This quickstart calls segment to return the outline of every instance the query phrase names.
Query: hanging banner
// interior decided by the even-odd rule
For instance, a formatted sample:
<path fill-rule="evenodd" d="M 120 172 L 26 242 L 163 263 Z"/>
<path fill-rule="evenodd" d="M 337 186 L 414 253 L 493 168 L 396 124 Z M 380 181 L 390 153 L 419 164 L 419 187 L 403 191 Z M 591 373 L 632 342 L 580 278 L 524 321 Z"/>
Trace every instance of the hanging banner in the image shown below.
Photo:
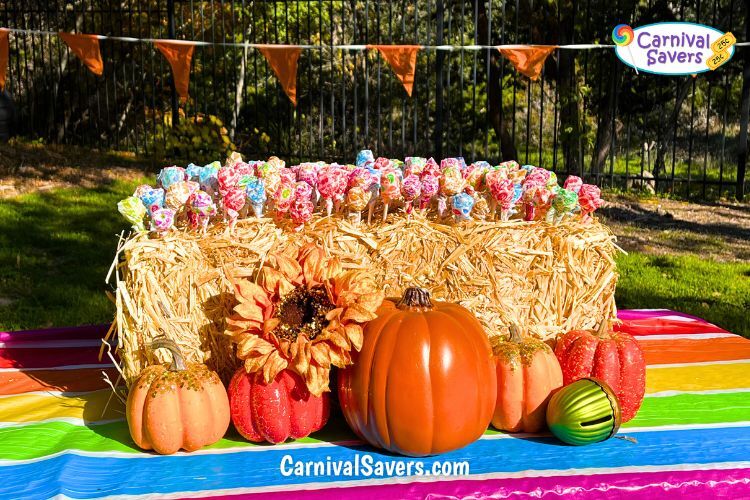
<path fill-rule="evenodd" d="M 85 34 L 78 34 L 59 32 L 59 36 L 70 49 L 84 64 L 91 72 L 98 76 L 103 75 L 103 62 L 101 56 L 99 42 L 97 35 Z"/>
<path fill-rule="evenodd" d="M 411 97 L 413 89 L 415 75 L 417 54 L 421 47 L 417 45 L 368 45 L 368 48 L 376 48 L 389 64 L 397 77 L 403 85 L 408 95 Z"/>
<path fill-rule="evenodd" d="M 552 52 L 558 48 L 557 46 L 544 46 L 531 45 L 527 46 L 522 46 L 511 48 L 498 48 L 499 52 L 507 59 L 508 59 L 518 72 L 528 77 L 533 81 L 537 80 L 541 74 L 545 62 L 547 58 Z"/>
<path fill-rule="evenodd" d="M 297 89 L 297 74 L 298 60 L 302 49 L 296 46 L 278 45 L 265 45 L 256 47 L 264 56 L 270 65 L 277 77 L 284 91 L 295 107 L 297 103 L 296 87 Z"/>
<path fill-rule="evenodd" d="M 0 27 L 0 91 L 4 91 L 6 81 L 9 56 L 9 30 Z"/>
<path fill-rule="evenodd" d="M 171 66 L 175 88 L 182 102 L 187 100 L 189 92 L 189 83 L 191 67 L 191 63 L 195 45 L 191 43 L 168 41 L 161 40 L 154 42 L 155 46 L 164 56 Z"/>

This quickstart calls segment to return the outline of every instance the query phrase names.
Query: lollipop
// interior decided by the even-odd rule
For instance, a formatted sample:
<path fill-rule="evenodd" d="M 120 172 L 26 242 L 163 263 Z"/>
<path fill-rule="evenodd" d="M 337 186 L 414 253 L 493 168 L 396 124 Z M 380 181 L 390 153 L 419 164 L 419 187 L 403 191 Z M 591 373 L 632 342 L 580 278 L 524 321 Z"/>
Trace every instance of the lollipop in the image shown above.
<path fill-rule="evenodd" d="M 485 177 L 491 167 L 485 162 L 476 162 L 467 168 L 465 172 L 465 177 L 467 185 L 471 193 L 483 190 L 485 182 Z"/>
<path fill-rule="evenodd" d="M 384 157 L 379 157 L 375 160 L 374 164 L 374 168 L 379 170 L 383 170 L 394 167 L 393 161 L 389 159 Z"/>
<path fill-rule="evenodd" d="M 505 222 L 509 219 L 510 211 L 514 204 L 514 185 L 510 179 L 497 179 L 488 174 L 487 179 L 487 183 L 492 197 L 491 212 L 493 217 L 498 204 L 500 205 L 501 213 L 501 221 Z"/>
<path fill-rule="evenodd" d="M 278 215 L 288 212 L 294 200 L 295 194 L 295 190 L 294 185 L 287 182 L 283 182 L 276 193 L 274 200 L 275 202 L 275 209 Z"/>
<path fill-rule="evenodd" d="M 604 202 L 601 198 L 601 192 L 598 186 L 587 184 L 583 184 L 578 193 L 578 200 L 580 205 L 582 221 L 588 221 L 590 218 L 590 214 L 602 206 Z"/>
<path fill-rule="evenodd" d="M 436 161 L 432 157 L 427 160 L 424 170 L 423 175 L 426 173 L 430 173 L 438 177 L 440 172 L 440 168 Z"/>
<path fill-rule="evenodd" d="M 311 220 L 314 210 L 314 206 L 309 196 L 305 196 L 295 197 L 294 202 L 292 203 L 289 211 L 292 221 L 299 225 L 299 229 L 301 229 L 303 225 Z"/>
<path fill-rule="evenodd" d="M 348 184 L 349 188 L 355 187 L 359 187 L 366 191 L 369 190 L 370 186 L 375 182 L 375 180 L 372 174 L 368 169 L 361 167 L 357 167 L 349 173 Z"/>
<path fill-rule="evenodd" d="M 357 155 L 355 163 L 357 167 L 366 167 L 374 163 L 375 159 L 373 154 L 371 150 L 361 150 Z"/>
<path fill-rule="evenodd" d="M 551 192 L 543 185 L 532 185 L 524 191 L 523 197 L 525 208 L 525 215 L 524 220 L 528 221 L 532 221 L 536 219 L 538 209 L 543 209 L 548 206 L 551 196 Z"/>
<path fill-rule="evenodd" d="M 457 221 L 467 221 L 472 219 L 470 215 L 475 203 L 474 197 L 466 193 L 460 193 L 452 197 L 452 211 L 455 216 Z"/>
<path fill-rule="evenodd" d="M 161 188 L 154 188 L 148 187 L 148 189 L 142 190 L 139 197 L 144 206 L 148 209 L 150 213 L 157 209 L 163 208 L 165 201 L 165 191 Z"/>
<path fill-rule="evenodd" d="M 438 177 L 427 172 L 421 179 L 422 184 L 421 189 L 420 206 L 420 210 L 425 211 L 428 207 L 431 200 L 439 191 L 439 181 Z"/>
<path fill-rule="evenodd" d="M 255 176 L 255 170 L 254 166 L 243 162 L 239 162 L 234 164 L 233 168 L 238 175 L 238 186 L 244 189 L 249 181 L 249 178 Z"/>
<path fill-rule="evenodd" d="M 186 171 L 182 167 L 174 166 L 170 166 L 162 169 L 157 176 L 157 180 L 162 188 L 167 189 L 171 185 L 178 182 L 188 180 Z"/>
<path fill-rule="evenodd" d="M 312 199 L 312 195 L 313 189 L 310 185 L 305 182 L 295 182 L 294 186 L 295 196 L 294 194 L 295 200 L 306 197 L 309 199 Z"/>
<path fill-rule="evenodd" d="M 189 199 L 187 204 L 188 210 L 188 219 L 191 225 L 195 229 L 201 228 L 204 232 L 207 228 L 210 218 L 216 214 L 217 210 L 212 198 L 208 193 L 199 190 L 192 194 Z"/>
<path fill-rule="evenodd" d="M 369 191 L 370 196 L 368 203 L 368 224 L 372 222 L 372 217 L 376 203 L 379 198 L 379 196 L 381 185 L 382 171 L 378 170 L 373 168 L 368 168 L 368 172 L 370 173 L 372 179 L 372 183 L 370 184 Z"/>
<path fill-rule="evenodd" d="M 217 174 L 219 194 L 223 197 L 230 191 L 237 188 L 239 184 L 240 176 L 238 172 L 234 168 L 228 167 L 222 167 Z"/>
<path fill-rule="evenodd" d="M 406 157 L 405 167 L 404 171 L 404 175 L 407 176 L 413 174 L 419 176 L 422 174 L 427 164 L 427 159 L 422 157 Z"/>
<path fill-rule="evenodd" d="M 228 226 L 230 230 L 234 228 L 240 211 L 244 207 L 246 200 L 246 191 L 240 188 L 236 187 L 228 190 L 222 197 L 222 204 L 225 216 L 228 220 Z"/>
<path fill-rule="evenodd" d="M 279 169 L 279 176 L 280 174 L 282 184 L 293 184 L 297 181 L 297 177 L 295 171 L 290 168 L 283 168 Z"/>
<path fill-rule="evenodd" d="M 281 176 L 279 172 L 280 169 L 276 167 L 273 163 L 266 162 L 257 168 L 257 175 L 262 178 L 264 182 L 266 193 L 269 198 L 274 199 L 277 192 L 281 184 Z"/>
<path fill-rule="evenodd" d="M 401 192 L 406 204 L 406 213 L 410 218 L 413 208 L 413 202 L 420 197 L 421 194 L 422 184 L 418 176 L 414 174 L 410 174 L 404 178 L 401 188 Z"/>
<path fill-rule="evenodd" d="M 202 171 L 203 167 L 190 163 L 185 169 L 187 177 L 187 180 L 199 181 L 201 171 Z"/>
<path fill-rule="evenodd" d="M 200 188 L 212 195 L 214 195 L 218 189 L 218 173 L 220 169 L 218 162 L 214 162 L 207 165 L 202 168 L 199 174 L 199 178 Z"/>
<path fill-rule="evenodd" d="M 465 163 L 463 162 L 463 158 L 445 158 L 441 160 L 440 169 L 443 171 L 449 168 L 454 168 L 460 171 L 465 167 Z"/>
<path fill-rule="evenodd" d="M 315 196 L 314 204 L 317 204 L 317 190 L 316 190 L 318 179 L 318 175 L 321 165 L 314 163 L 303 163 L 298 166 L 296 170 L 297 180 L 308 184 L 312 188 L 310 196 Z"/>
<path fill-rule="evenodd" d="M 361 220 L 361 212 L 367 207 L 370 197 L 369 193 L 362 186 L 354 186 L 349 189 L 346 194 L 346 203 L 350 220 L 355 223 L 359 223 Z"/>
<path fill-rule="evenodd" d="M 334 202 L 338 203 L 344 198 L 349 176 L 347 171 L 337 166 L 328 165 L 322 168 L 318 177 L 318 189 L 326 204 L 326 210 L 327 216 L 330 216 L 333 210 Z"/>
<path fill-rule="evenodd" d="M 200 189 L 200 185 L 196 182 L 192 181 L 181 181 L 170 185 L 166 190 L 165 197 L 165 206 L 179 212 L 185 205 L 192 194 Z"/>
<path fill-rule="evenodd" d="M 552 200 L 550 209 L 547 213 L 546 220 L 549 223 L 553 223 L 557 224 L 561 222 L 564 216 L 571 213 L 575 209 L 578 204 L 578 194 L 573 191 L 565 189 L 560 189 L 556 194 Z"/>
<path fill-rule="evenodd" d="M 392 167 L 384 170 L 381 179 L 381 196 L 384 204 L 383 221 L 385 222 L 387 217 L 390 203 L 401 198 L 401 182 L 396 170 Z"/>
<path fill-rule="evenodd" d="M 266 162 L 266 164 L 274 169 L 280 169 L 285 167 L 285 162 L 277 157 L 275 156 L 271 156 Z"/>
<path fill-rule="evenodd" d="M 523 180 L 522 184 L 526 187 L 528 185 L 547 185 L 548 182 L 551 176 L 549 171 L 545 170 L 546 169 L 532 167 L 532 168 Z"/>
<path fill-rule="evenodd" d="M 145 230 L 144 223 L 144 219 L 147 213 L 146 209 L 140 199 L 134 196 L 130 196 L 118 202 L 118 210 L 128 222 L 132 223 L 133 230 L 140 232 Z"/>
<path fill-rule="evenodd" d="M 225 166 L 228 167 L 232 167 L 242 162 L 242 155 L 238 152 L 235 151 L 230 154 L 225 161 Z"/>
<path fill-rule="evenodd" d="M 440 179 L 440 185 L 438 203 L 438 214 L 440 218 L 442 218 L 446 209 L 447 198 L 455 195 L 463 191 L 465 182 L 462 175 L 461 171 L 457 165 L 448 165 L 443 170 Z M 443 162 L 453 159 L 447 159 Z"/>
<path fill-rule="evenodd" d="M 634 31 L 629 25 L 623 24 L 619 24 L 612 31 L 611 37 L 616 46 L 621 47 L 626 47 L 630 56 L 632 66 L 638 75 L 638 70 L 630 45 L 634 39 Z"/>
<path fill-rule="evenodd" d="M 255 216 L 259 218 L 263 217 L 263 207 L 267 198 L 263 180 L 256 177 L 251 178 L 246 187 L 246 195 L 250 202 L 253 208 Z"/>
<path fill-rule="evenodd" d="M 566 189 L 578 193 L 583 183 L 582 179 L 580 177 L 571 175 L 567 177 L 563 186 L 565 190 Z"/>
<path fill-rule="evenodd" d="M 163 235 L 173 227 L 175 214 L 174 210 L 167 208 L 158 208 L 151 213 L 151 230 Z"/>
<path fill-rule="evenodd" d="M 153 189 L 150 185 L 145 184 L 143 185 L 139 185 L 135 190 L 132 196 L 134 196 L 138 198 L 141 198 L 143 194 Z"/>
<path fill-rule="evenodd" d="M 485 197 L 479 193 L 474 193 L 473 197 L 475 201 L 473 212 L 474 217 L 480 220 L 486 220 L 489 213 L 489 205 Z"/>
<path fill-rule="evenodd" d="M 509 171 L 515 171 L 520 169 L 520 165 L 515 161 L 514 160 L 511 160 L 500 163 L 498 166 L 504 168 L 505 168 Z"/>

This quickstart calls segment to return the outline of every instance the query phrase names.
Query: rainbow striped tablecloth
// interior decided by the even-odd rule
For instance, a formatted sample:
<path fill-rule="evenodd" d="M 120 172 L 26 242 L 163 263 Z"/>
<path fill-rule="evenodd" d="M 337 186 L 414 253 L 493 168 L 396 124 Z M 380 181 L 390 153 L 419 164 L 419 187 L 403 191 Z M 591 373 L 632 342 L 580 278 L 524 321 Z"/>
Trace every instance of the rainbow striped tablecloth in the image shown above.
<path fill-rule="evenodd" d="M 0 334 L 0 498 L 85 498 L 147 494 L 167 497 L 210 496 L 238 497 L 265 494 L 274 497 L 347 497 L 368 498 L 444 496 L 454 497 L 571 495 L 581 497 L 699 497 L 724 495 L 730 498 L 750 497 L 750 342 L 697 318 L 664 310 L 620 312 L 626 329 L 639 337 L 648 362 L 646 399 L 637 417 L 622 428 L 618 438 L 581 448 L 562 445 L 548 435 L 511 435 L 489 431 L 477 442 L 459 451 L 411 463 L 411 470 L 450 467 L 470 466 L 470 474 L 456 477 L 404 475 L 409 459 L 379 453 L 357 441 L 338 418 L 312 438 L 277 446 L 253 446 L 232 434 L 207 450 L 164 457 L 141 452 L 131 443 L 120 405 L 102 380 L 102 370 L 115 377 L 113 366 L 96 360 L 103 329 L 95 327 Z M 316 474 L 315 466 L 332 472 L 343 466 L 341 474 Z M 311 476 L 296 475 L 294 467 L 310 468 Z"/>

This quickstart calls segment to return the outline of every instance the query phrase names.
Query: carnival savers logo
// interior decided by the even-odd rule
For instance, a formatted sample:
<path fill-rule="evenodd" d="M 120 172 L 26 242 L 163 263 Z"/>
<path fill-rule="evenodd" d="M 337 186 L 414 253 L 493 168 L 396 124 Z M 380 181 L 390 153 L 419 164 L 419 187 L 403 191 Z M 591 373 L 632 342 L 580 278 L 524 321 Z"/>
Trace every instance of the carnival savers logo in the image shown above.
<path fill-rule="evenodd" d="M 691 75 L 715 69 L 730 59 L 734 53 L 734 37 L 719 30 L 708 26 L 693 23 L 672 22 L 668 23 L 659 23 L 633 28 L 626 25 L 618 25 L 613 31 L 612 38 L 616 47 L 616 53 L 622 62 L 638 71 L 664 75 Z M 724 46 L 721 40 L 731 40 L 733 44 Z M 722 47 L 716 45 L 717 40 Z"/>
<path fill-rule="evenodd" d="M 286 477 L 292 476 L 303 477 L 392 477 L 415 476 L 455 476 L 468 475 L 470 471 L 469 463 L 465 461 L 440 461 L 428 462 L 407 459 L 381 460 L 369 454 L 356 454 L 352 459 L 344 460 L 334 460 L 327 456 L 325 460 L 296 460 L 290 455 L 283 456 L 279 468 L 282 475 Z"/>

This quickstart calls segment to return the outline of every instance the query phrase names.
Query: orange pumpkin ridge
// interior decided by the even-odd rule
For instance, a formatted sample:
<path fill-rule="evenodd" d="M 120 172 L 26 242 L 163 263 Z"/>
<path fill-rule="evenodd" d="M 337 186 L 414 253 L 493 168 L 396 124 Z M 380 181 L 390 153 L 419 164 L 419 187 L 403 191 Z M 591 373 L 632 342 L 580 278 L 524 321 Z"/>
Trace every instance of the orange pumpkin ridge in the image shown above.
<path fill-rule="evenodd" d="M 552 393 L 562 386 L 563 378 L 560 366 L 551 348 L 543 341 L 533 338 L 523 338 L 515 325 L 510 325 L 511 336 L 508 341 L 498 342 L 492 346 L 496 361 L 497 385 L 497 397 L 492 422 L 494 428 L 511 432 L 540 432 L 546 425 L 546 408 Z"/>
<path fill-rule="evenodd" d="M 215 442 L 222 438 L 229 426 L 229 404 L 226 391 L 217 374 L 201 364 L 186 365 L 175 343 L 160 336 L 151 344 L 151 349 L 166 348 L 172 352 L 173 360 L 168 368 L 163 365 L 155 365 L 146 368 L 130 390 L 126 405 L 126 414 L 131 437 L 140 448 L 147 450 L 152 449 L 161 454 L 171 454 L 181 449 L 193 451 Z"/>
<path fill-rule="evenodd" d="M 362 347 L 353 366 L 339 372 L 339 398 L 344 416 L 354 432 L 374 446 L 405 455 L 418 456 L 433 455 L 462 447 L 477 439 L 484 433 L 492 416 L 496 391 L 494 369 L 489 342 L 479 322 L 465 309 L 457 305 L 430 301 L 428 291 L 411 288 L 406 290 L 401 300 L 385 300 L 377 313 L 377 318 L 366 325 Z"/>

